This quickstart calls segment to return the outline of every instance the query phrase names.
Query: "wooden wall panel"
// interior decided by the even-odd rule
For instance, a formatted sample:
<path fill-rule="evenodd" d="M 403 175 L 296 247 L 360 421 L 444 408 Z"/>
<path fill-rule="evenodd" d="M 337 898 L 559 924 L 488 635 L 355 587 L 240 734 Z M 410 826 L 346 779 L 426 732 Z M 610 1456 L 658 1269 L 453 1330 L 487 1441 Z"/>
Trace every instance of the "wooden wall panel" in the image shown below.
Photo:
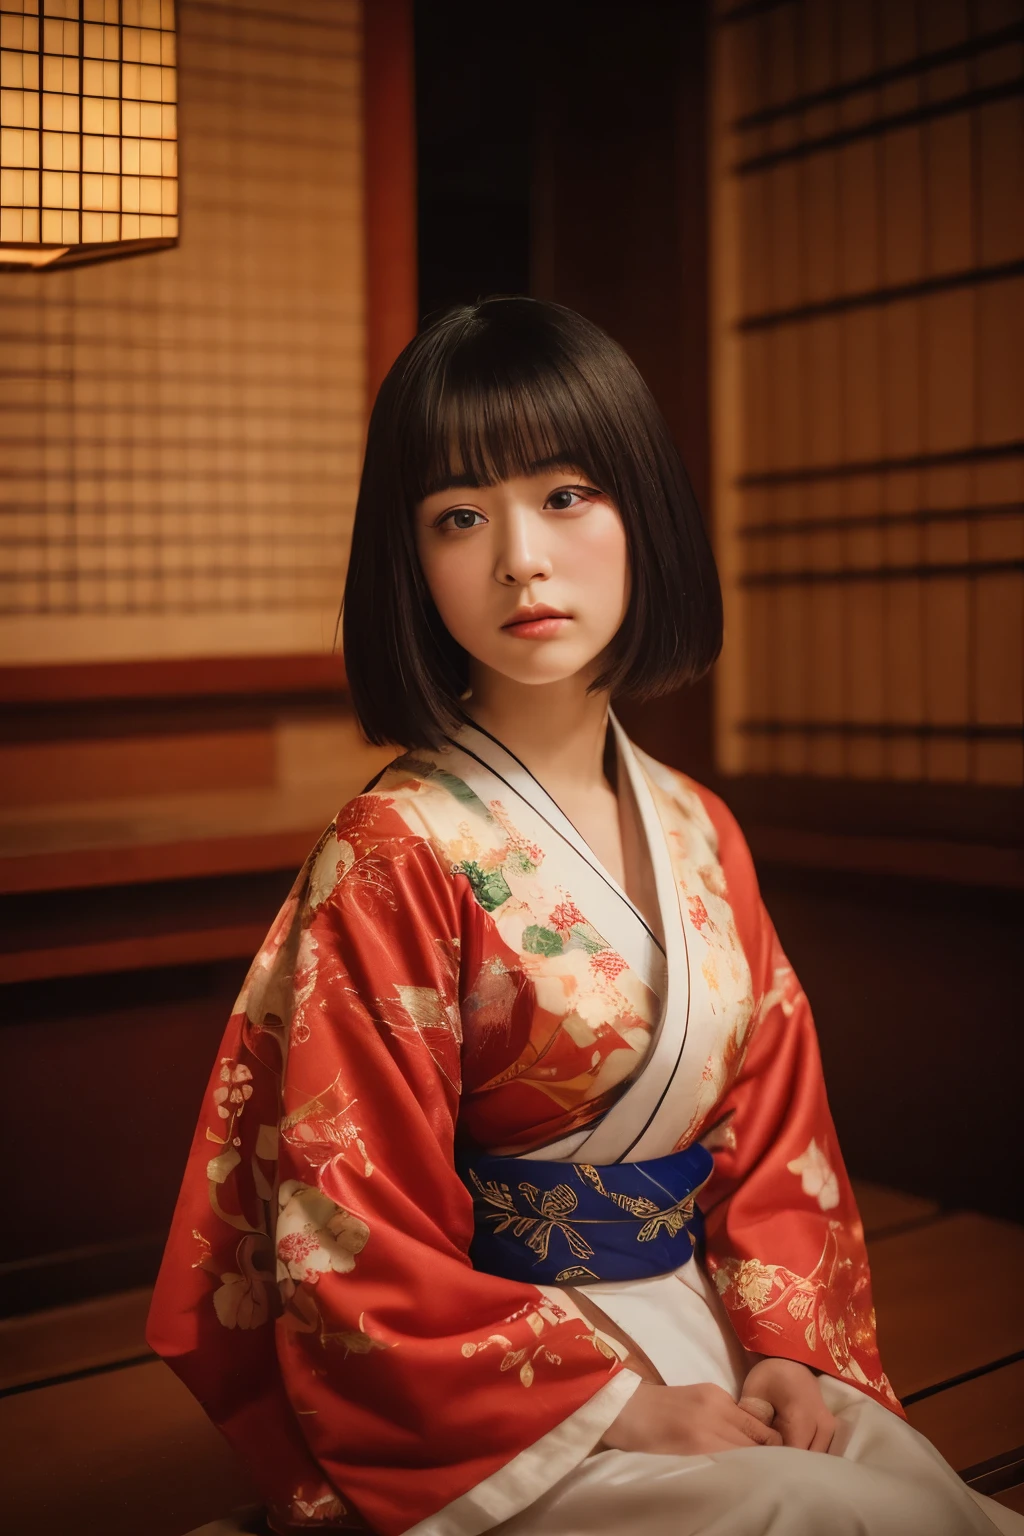
<path fill-rule="evenodd" d="M 88 739 L 77 738 L 21 742 L 0 747 L 0 770 L 5 822 L 14 808 L 95 801 L 122 802 L 126 796 L 154 796 L 270 787 L 278 781 L 274 729 L 243 727 L 235 730 L 197 729 L 150 734 L 146 732 Z"/>
<path fill-rule="evenodd" d="M 0 592 L 0 661 L 8 663 L 329 650 L 343 580 L 364 423 L 364 337 L 361 84 L 362 10 L 359 0 L 306 0 L 275 8 L 232 0 L 180 0 L 181 240 L 177 249 L 77 270 L 0 275 L 0 328 L 6 355 L 0 387 L 0 540 L 5 560 Z"/>
<path fill-rule="evenodd" d="M 713 47 L 712 268 L 715 530 L 727 602 L 727 645 L 718 674 L 718 760 L 724 772 L 1024 784 L 1019 659 L 1024 648 L 1024 439 L 1024 291 L 1024 4 L 949 0 L 792 0 L 768 7 L 716 7 Z"/>

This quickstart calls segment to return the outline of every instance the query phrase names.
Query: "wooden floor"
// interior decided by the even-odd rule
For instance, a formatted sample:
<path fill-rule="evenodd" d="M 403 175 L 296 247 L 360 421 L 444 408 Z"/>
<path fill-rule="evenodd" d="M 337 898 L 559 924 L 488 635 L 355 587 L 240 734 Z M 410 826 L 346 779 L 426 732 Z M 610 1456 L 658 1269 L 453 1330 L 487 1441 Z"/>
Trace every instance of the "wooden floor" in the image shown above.
<path fill-rule="evenodd" d="M 0 1442 L 5 1450 L 5 1529 L 44 1536 L 177 1536 L 253 1501 L 253 1492 L 223 1441 L 169 1369 L 150 1355 L 142 1338 L 149 1291 L 138 1290 L 0 1323 Z M 912 1422 L 977 1489 L 1024 1513 L 1024 1316 L 1019 1304 L 1019 1276 L 1024 1270 L 1024 1229 L 966 1212 L 946 1213 L 927 1202 L 861 1183 L 857 1191 L 869 1240 L 883 1360 Z"/>

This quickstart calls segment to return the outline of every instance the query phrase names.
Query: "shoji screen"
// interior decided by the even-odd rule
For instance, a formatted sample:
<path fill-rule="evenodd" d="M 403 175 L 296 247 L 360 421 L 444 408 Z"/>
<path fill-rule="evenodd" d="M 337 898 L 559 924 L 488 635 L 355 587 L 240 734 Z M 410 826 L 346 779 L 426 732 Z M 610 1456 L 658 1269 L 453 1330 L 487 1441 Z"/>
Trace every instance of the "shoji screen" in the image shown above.
<path fill-rule="evenodd" d="M 730 0 L 716 8 L 713 295 L 716 523 L 728 607 L 727 642 L 720 676 L 718 747 L 726 771 L 1012 785 L 1022 782 L 1021 710 L 1024 645 L 1024 341 L 1023 6 L 1016 0 L 808 0 L 738 5 Z"/>
<path fill-rule="evenodd" d="M 2 547 L 0 658 L 6 662 L 78 661 L 164 656 L 320 651 L 330 646 L 341 591 L 364 420 L 364 321 L 361 96 L 361 6 L 354 0 L 178 0 L 182 236 L 178 249 L 70 271 L 0 276 L 0 540 Z"/>

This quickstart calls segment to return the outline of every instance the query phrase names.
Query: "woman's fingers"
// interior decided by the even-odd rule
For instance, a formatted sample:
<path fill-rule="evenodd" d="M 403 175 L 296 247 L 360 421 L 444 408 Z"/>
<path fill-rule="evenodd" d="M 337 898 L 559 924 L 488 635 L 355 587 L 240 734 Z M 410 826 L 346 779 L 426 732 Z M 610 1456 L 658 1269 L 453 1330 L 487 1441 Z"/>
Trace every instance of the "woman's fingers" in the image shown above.
<path fill-rule="evenodd" d="M 819 1417 L 814 1436 L 809 1448 L 813 1451 L 822 1452 L 828 1452 L 837 1427 L 837 1420 L 830 1414 L 826 1414 L 823 1418 Z"/>
<path fill-rule="evenodd" d="M 603 1448 L 681 1455 L 710 1454 L 718 1451 L 755 1446 L 782 1446 L 784 1435 L 735 1402 L 723 1388 L 706 1382 L 679 1388 L 642 1382 L 599 1442 Z M 814 1436 L 816 1419 L 810 1415 L 803 1444 L 809 1446 Z M 766 1411 L 771 1405 L 752 1404 Z"/>
<path fill-rule="evenodd" d="M 782 1436 L 782 1443 L 787 1446 L 800 1449 L 810 1449 L 817 1426 L 817 1415 L 805 1405 L 791 1408 L 776 1415 L 775 1423 Z"/>
<path fill-rule="evenodd" d="M 743 1395 L 739 1400 L 739 1407 L 752 1415 L 765 1425 L 772 1425 L 775 1414 L 775 1409 L 771 1402 L 763 1397 Z"/>
<path fill-rule="evenodd" d="M 740 1432 L 746 1437 L 747 1441 L 757 1445 L 783 1445 L 783 1438 L 776 1429 L 766 1424 L 739 1405 L 734 1405 L 730 1420 Z"/>
<path fill-rule="evenodd" d="M 739 1425 L 730 1422 L 716 1425 L 711 1433 L 711 1437 L 714 1443 L 711 1449 L 717 1450 L 738 1449 L 749 1449 L 764 1442 L 756 1441 L 743 1430 Z"/>
<path fill-rule="evenodd" d="M 833 1416 L 821 1408 L 816 1411 L 803 1407 L 778 1414 L 774 1422 L 782 1435 L 783 1443 L 787 1446 L 815 1451 L 827 1451 L 837 1424 Z"/>

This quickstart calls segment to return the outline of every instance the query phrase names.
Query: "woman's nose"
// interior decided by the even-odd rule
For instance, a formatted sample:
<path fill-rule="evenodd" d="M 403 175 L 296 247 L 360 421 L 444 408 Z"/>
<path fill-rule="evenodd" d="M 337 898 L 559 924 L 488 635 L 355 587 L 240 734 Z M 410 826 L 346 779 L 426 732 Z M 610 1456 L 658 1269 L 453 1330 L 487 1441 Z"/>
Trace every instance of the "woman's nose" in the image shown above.
<path fill-rule="evenodd" d="M 543 530 L 534 517 L 513 515 L 506 520 L 495 569 L 496 578 L 504 585 L 528 586 L 531 581 L 547 579 L 551 574 L 551 560 L 544 545 Z"/>

